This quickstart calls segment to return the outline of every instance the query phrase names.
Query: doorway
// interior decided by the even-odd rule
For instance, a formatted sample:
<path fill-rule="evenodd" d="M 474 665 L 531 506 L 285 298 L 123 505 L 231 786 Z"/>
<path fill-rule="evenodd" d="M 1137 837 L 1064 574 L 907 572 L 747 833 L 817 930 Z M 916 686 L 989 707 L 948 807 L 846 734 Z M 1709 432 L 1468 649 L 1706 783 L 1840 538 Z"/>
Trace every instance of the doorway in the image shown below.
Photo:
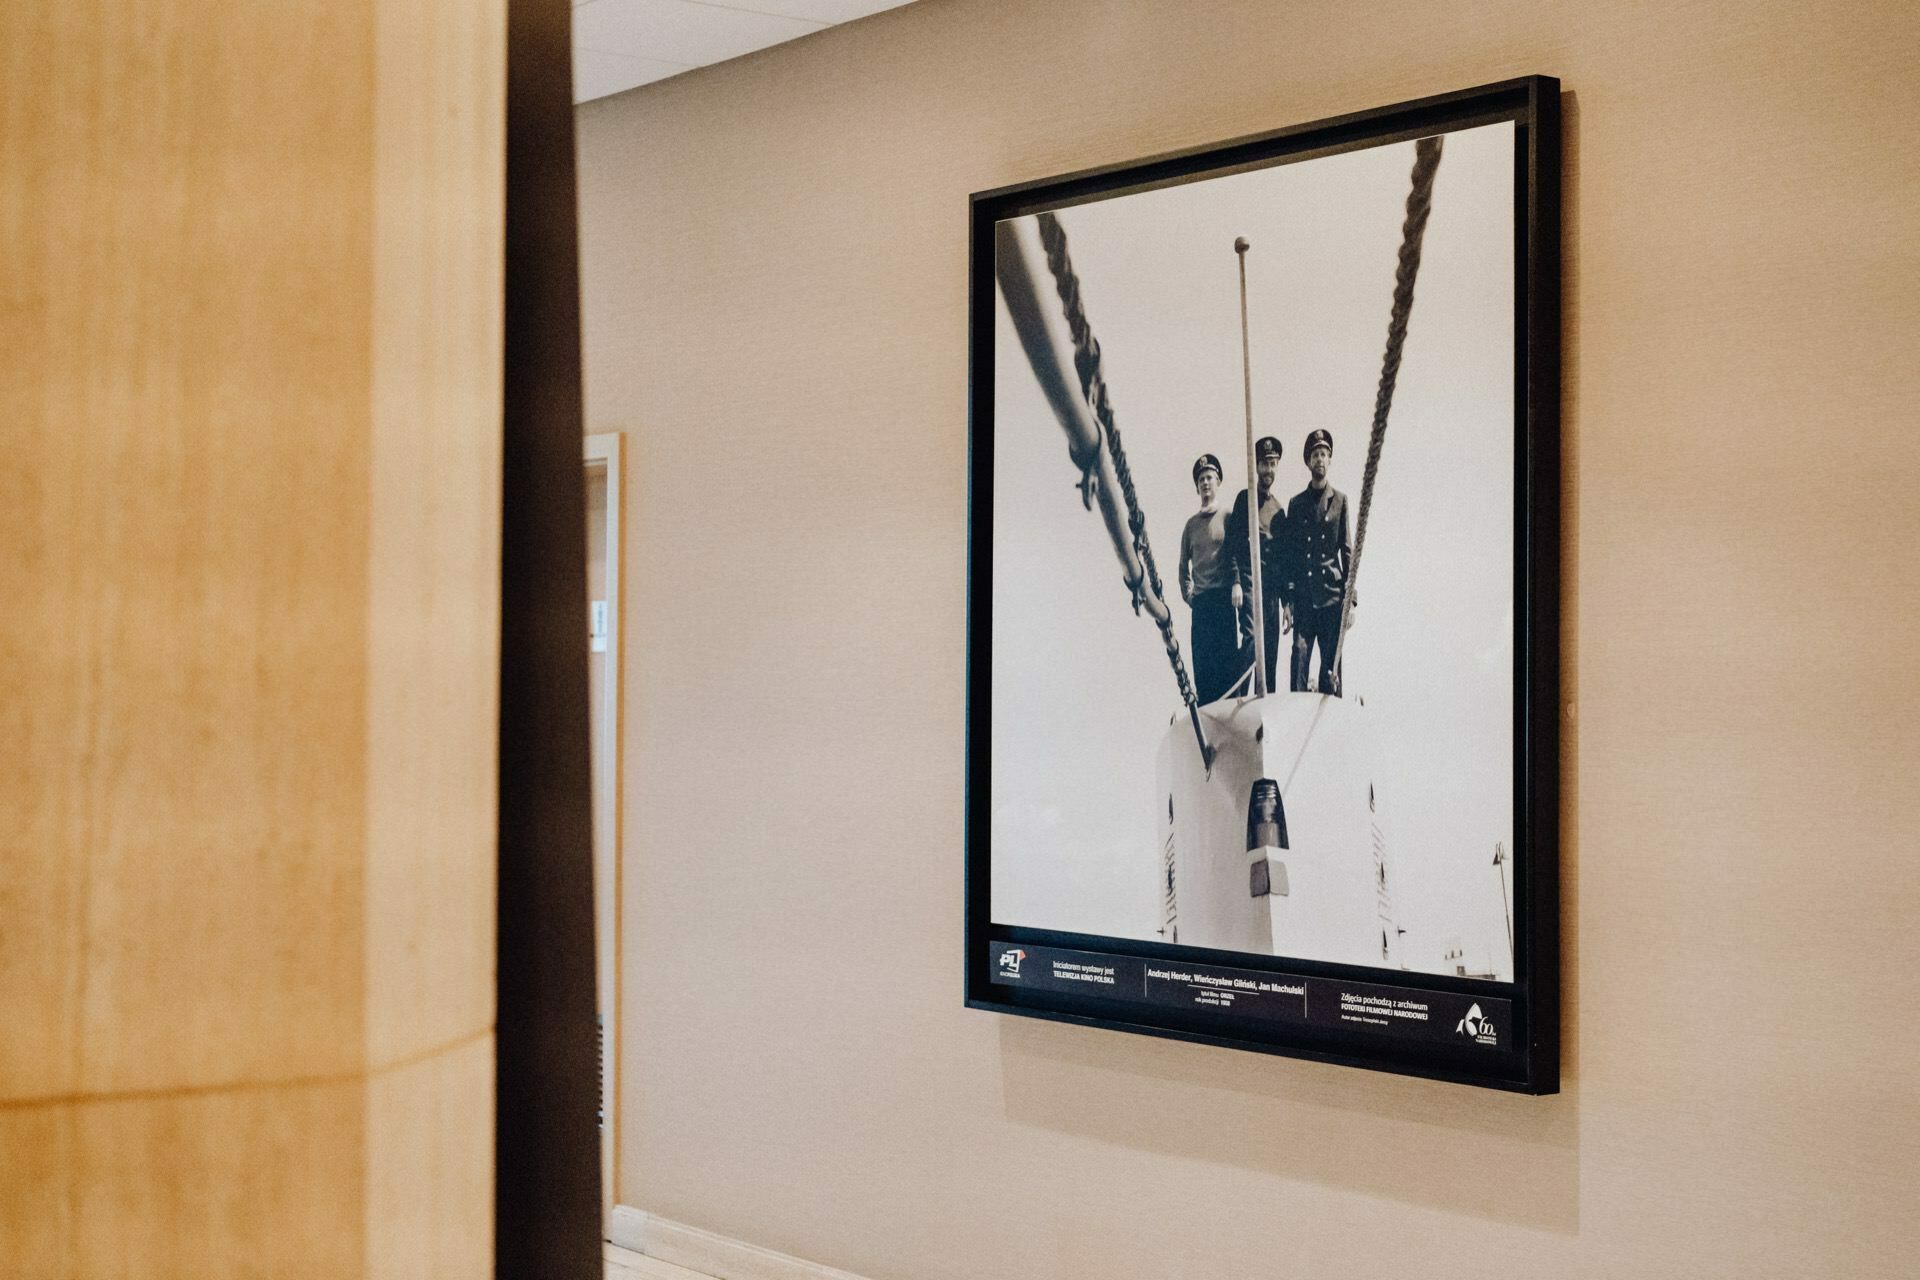
<path fill-rule="evenodd" d="M 622 438 L 618 432 L 584 436 L 585 502 L 587 531 L 588 667 L 597 993 L 596 1025 L 599 1055 L 599 1128 L 603 1240 L 608 1235 L 613 1205 L 618 1083 L 619 754 L 621 478 Z"/>

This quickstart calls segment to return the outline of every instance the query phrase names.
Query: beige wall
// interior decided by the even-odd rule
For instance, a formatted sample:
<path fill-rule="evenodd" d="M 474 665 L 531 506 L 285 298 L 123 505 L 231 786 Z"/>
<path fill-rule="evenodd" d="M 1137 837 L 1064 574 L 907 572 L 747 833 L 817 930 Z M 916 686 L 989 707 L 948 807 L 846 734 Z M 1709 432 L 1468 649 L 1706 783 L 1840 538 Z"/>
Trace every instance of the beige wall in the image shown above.
<path fill-rule="evenodd" d="M 0 640 L 0 1274 L 21 1279 L 479 1276 L 491 1271 L 496 707 L 498 680 L 504 9 L 496 0 L 369 0 L 343 5 L 222 5 L 194 0 L 121 8 L 10 0 L 0 14 Z"/>
<path fill-rule="evenodd" d="M 1920 664 L 1913 655 L 1920 484 L 1919 226 L 1920 12 L 1908 4 L 1139 3 L 928 1 L 581 109 L 589 429 L 629 431 L 623 1203 L 877 1277 L 1910 1276 L 1916 1266 L 1912 1171 L 1920 1164 L 1920 1028 L 1908 983 L 1920 960 Z M 1566 99 L 1566 1092 L 1544 1101 L 993 1016 L 960 1008 L 966 377 L 965 198 L 970 191 L 1535 71 L 1563 77 Z"/>

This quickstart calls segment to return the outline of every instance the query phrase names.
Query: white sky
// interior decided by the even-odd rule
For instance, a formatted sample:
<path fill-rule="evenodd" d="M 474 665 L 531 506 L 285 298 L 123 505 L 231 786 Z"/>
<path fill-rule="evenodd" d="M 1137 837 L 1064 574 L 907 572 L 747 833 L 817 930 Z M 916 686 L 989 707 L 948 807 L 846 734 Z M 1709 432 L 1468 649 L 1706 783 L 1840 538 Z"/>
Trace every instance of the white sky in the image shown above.
<path fill-rule="evenodd" d="M 1512 523 L 1513 125 L 1505 123 L 1446 135 L 1404 357 L 1386 437 L 1344 663 L 1349 696 L 1362 696 L 1379 732 L 1381 793 L 1406 963 L 1438 970 L 1442 946 L 1455 937 L 1511 974 L 1493 843 L 1512 847 Z M 1060 212 L 1184 654 L 1190 665 L 1189 615 L 1177 592 L 1181 526 L 1198 507 L 1189 468 L 1202 451 L 1225 462 L 1224 507 L 1246 482 L 1236 236 L 1246 235 L 1255 433 L 1283 441 L 1278 490 L 1288 498 L 1307 484 L 1300 445 L 1309 430 L 1326 427 L 1335 437 L 1330 483 L 1347 493 L 1357 522 L 1367 438 L 1382 356 L 1414 146 L 1407 142 L 1072 207 Z M 1043 400 L 1001 302 L 996 333 L 993 810 L 994 920 L 1131 938 L 1156 936 L 1158 874 L 1154 774 L 1159 739 L 1181 702 L 1155 626 L 1133 612 L 1100 517 L 1081 508 L 1063 433 Z"/>

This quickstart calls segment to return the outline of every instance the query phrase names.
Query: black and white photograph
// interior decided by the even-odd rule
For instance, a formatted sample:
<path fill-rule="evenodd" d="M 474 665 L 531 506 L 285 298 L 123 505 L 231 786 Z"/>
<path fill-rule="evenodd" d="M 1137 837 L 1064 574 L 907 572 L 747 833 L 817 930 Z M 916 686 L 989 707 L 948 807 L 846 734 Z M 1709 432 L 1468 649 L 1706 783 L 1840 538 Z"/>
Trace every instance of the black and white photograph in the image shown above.
<path fill-rule="evenodd" d="M 1515 123 L 1500 122 L 1098 197 L 997 221 L 993 236 L 990 832 L 992 924 L 1504 983 L 1514 982 L 1515 736 Z"/>

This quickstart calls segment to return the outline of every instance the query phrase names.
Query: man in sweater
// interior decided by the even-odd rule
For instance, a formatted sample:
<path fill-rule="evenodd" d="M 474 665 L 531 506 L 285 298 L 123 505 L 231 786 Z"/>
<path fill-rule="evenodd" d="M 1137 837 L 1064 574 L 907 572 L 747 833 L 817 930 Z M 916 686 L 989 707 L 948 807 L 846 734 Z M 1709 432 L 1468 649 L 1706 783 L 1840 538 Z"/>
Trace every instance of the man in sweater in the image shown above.
<path fill-rule="evenodd" d="M 1217 508 L 1217 496 L 1222 474 L 1220 461 L 1213 454 L 1203 454 L 1194 464 L 1192 472 L 1201 510 L 1189 517 L 1183 530 L 1179 570 L 1181 592 L 1192 611 L 1191 634 L 1195 689 L 1200 703 L 1214 702 L 1228 689 L 1238 672 L 1235 661 L 1239 646 L 1237 621 L 1231 597 L 1232 569 L 1225 548 L 1227 524 L 1225 513 Z"/>

